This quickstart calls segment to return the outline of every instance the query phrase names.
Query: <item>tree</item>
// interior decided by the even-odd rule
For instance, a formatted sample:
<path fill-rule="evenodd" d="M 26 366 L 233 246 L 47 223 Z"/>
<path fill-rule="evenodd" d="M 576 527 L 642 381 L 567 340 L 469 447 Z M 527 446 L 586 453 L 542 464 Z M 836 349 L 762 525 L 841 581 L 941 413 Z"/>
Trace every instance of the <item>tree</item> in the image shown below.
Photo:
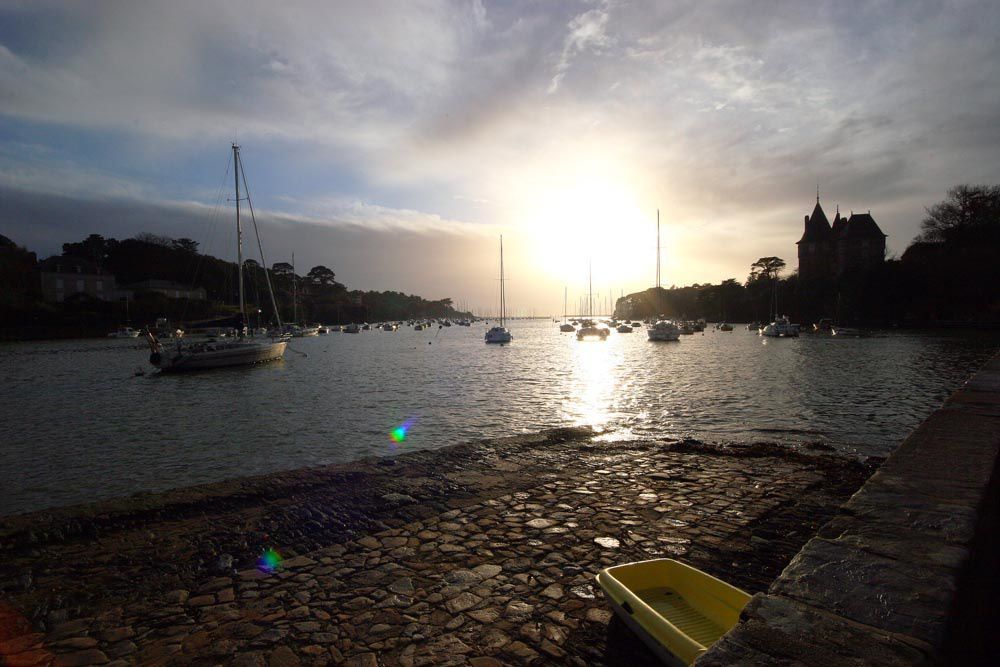
<path fill-rule="evenodd" d="M 64 255 L 78 257 L 87 259 L 99 265 L 104 263 L 109 249 L 109 243 L 115 243 L 114 239 L 106 240 L 100 234 L 91 234 L 84 240 L 77 243 L 65 243 L 62 247 Z"/>
<path fill-rule="evenodd" d="M 922 232 L 917 240 L 922 242 L 970 244 L 1000 240 L 1000 185 L 957 185 L 949 190 L 947 199 L 926 209 L 927 216 L 921 223 Z"/>
<path fill-rule="evenodd" d="M 319 265 L 312 268 L 307 274 L 308 280 L 317 285 L 333 285 L 335 282 L 335 275 L 334 271 L 322 265 Z"/>
<path fill-rule="evenodd" d="M 173 240 L 171 244 L 174 249 L 191 254 L 197 254 L 199 243 L 189 238 L 178 238 L 180 239 Z"/>
<path fill-rule="evenodd" d="M 293 268 L 291 264 L 286 262 L 277 262 L 272 265 L 272 271 L 275 276 L 282 277 L 290 277 L 293 273 Z"/>
<path fill-rule="evenodd" d="M 748 283 L 752 283 L 762 279 L 774 279 L 786 265 L 785 261 L 778 257 L 770 256 L 772 257 L 763 257 L 759 259 L 751 265 L 751 272 L 749 278 Z"/>
<path fill-rule="evenodd" d="M 173 247 L 174 240 L 167 236 L 154 234 L 147 232 L 142 232 L 132 237 L 137 241 L 149 244 L 161 246 L 170 248 Z"/>

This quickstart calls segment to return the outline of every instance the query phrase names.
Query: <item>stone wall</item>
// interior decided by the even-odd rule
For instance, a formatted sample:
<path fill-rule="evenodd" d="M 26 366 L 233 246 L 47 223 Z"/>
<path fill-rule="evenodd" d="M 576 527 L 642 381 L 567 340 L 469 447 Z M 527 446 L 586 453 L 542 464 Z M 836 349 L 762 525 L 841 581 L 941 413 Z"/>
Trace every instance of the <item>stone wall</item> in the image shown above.
<path fill-rule="evenodd" d="M 699 667 L 714 665 L 792 663 L 805 664 L 998 664 L 995 621 L 998 586 L 998 539 L 996 535 L 1000 479 L 997 457 L 1000 446 L 1000 357 L 999 353 L 899 446 L 876 473 L 800 551 L 766 593 L 755 595 L 736 626 L 696 662 Z"/>

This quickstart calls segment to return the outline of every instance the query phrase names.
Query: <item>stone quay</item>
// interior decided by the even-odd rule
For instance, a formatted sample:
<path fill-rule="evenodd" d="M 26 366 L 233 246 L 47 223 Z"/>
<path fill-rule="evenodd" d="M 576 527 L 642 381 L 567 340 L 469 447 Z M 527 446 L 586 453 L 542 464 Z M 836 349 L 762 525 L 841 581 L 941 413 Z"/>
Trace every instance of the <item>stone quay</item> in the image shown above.
<path fill-rule="evenodd" d="M 587 429 L 558 429 L 533 435 L 411 452 L 394 457 L 275 474 L 0 519 L 0 660 L 8 665 L 227 664 L 253 666 L 340 664 L 362 667 L 428 665 L 654 665 L 655 657 L 612 615 L 593 577 L 605 566 L 644 559 L 673 556 L 753 593 L 764 593 L 801 548 L 874 471 L 880 460 L 859 461 L 832 454 L 820 445 L 797 452 L 770 444 L 716 445 L 690 441 L 605 442 Z"/>

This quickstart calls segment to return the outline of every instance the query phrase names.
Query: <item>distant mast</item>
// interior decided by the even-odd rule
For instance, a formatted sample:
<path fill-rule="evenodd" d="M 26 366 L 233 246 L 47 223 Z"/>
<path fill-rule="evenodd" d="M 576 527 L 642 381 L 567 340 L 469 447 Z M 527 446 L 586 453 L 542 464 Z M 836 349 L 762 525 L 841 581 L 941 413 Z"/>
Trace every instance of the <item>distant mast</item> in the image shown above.
<path fill-rule="evenodd" d="M 656 300 L 657 312 L 655 315 L 657 319 L 660 317 L 662 309 L 661 298 L 661 283 L 660 260 L 661 249 L 660 238 L 660 213 L 658 208 L 657 210 L 657 231 L 656 254 Z"/>
<path fill-rule="evenodd" d="M 504 275 L 503 248 L 502 234 L 500 237 L 500 276 L 501 298 L 500 324 L 501 328 L 505 326 L 505 298 Z"/>
<path fill-rule="evenodd" d="M 588 268 L 589 270 L 589 282 L 588 305 L 588 317 L 593 318 L 593 304 L 592 281 L 592 260 L 589 260 Z"/>

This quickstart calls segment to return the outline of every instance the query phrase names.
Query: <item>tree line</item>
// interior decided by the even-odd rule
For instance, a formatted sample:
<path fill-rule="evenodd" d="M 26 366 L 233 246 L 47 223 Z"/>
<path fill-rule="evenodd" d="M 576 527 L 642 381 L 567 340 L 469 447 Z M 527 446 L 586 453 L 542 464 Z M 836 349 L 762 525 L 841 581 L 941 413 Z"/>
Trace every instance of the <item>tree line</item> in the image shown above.
<path fill-rule="evenodd" d="M 764 257 L 751 264 L 749 276 L 742 283 L 733 277 L 718 284 L 704 284 L 656 290 L 652 288 L 622 297 L 616 304 L 616 315 L 623 318 L 642 318 L 658 316 L 716 321 L 767 321 L 776 313 L 787 314 L 805 325 L 827 317 L 844 324 L 918 326 L 951 325 L 1000 326 L 1000 185 L 957 185 L 948 191 L 946 199 L 926 209 L 920 232 L 899 258 L 891 258 L 869 270 L 849 272 L 837 278 L 803 281 L 796 271 L 781 278 L 786 262 L 780 257 Z"/>
<path fill-rule="evenodd" d="M 144 327 L 162 316 L 176 322 L 190 322 L 238 312 L 239 288 L 236 263 L 200 253 L 197 241 L 144 233 L 122 240 L 91 234 L 80 241 L 62 244 L 63 256 L 86 260 L 114 277 L 119 288 L 149 280 L 164 280 L 188 286 L 204 287 L 207 300 L 173 299 L 152 290 L 137 290 L 127 304 L 120 300 L 107 302 L 82 294 L 69 294 L 63 303 L 45 302 L 42 297 L 37 256 L 6 237 L 0 236 L 0 315 L 11 337 L 74 335 L 94 335 L 111 327 L 128 324 Z M 244 260 L 244 293 L 251 324 L 273 324 L 272 309 L 266 285 L 269 277 L 282 321 L 337 323 L 397 320 L 424 317 L 465 317 L 471 314 L 455 311 L 451 299 L 430 300 L 400 292 L 352 290 L 337 280 L 333 269 L 319 264 L 300 276 L 288 262 L 275 262 L 267 272 L 256 260 Z"/>

